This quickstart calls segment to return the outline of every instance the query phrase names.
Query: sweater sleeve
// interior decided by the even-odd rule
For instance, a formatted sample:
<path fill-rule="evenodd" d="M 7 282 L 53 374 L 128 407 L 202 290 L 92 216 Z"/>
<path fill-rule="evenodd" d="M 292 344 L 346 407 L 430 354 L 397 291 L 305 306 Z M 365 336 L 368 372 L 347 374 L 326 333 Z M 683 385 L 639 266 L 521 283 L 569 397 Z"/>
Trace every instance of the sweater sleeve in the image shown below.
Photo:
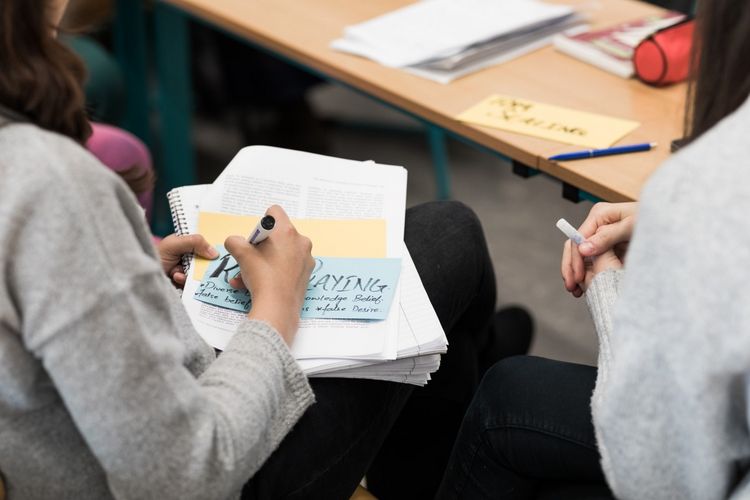
<path fill-rule="evenodd" d="M 52 381 L 51 394 L 60 396 L 80 433 L 104 469 L 112 493 L 118 498 L 225 498 L 239 491 L 314 400 L 309 384 L 278 333 L 265 323 L 247 320 L 242 325 L 225 352 L 196 379 L 184 365 L 186 350 L 172 306 L 175 298 L 154 256 L 141 211 L 123 183 L 94 163 L 78 178 L 76 166 L 68 176 L 55 176 L 55 169 L 48 169 L 47 177 L 18 190 L 12 212 L 19 214 L 13 222 L 9 279 L 14 300 L 21 314 L 23 343 L 43 364 Z M 76 160 L 84 163 L 93 161 L 82 153 Z"/>
<path fill-rule="evenodd" d="M 593 280 L 585 295 L 588 307 L 594 322 L 599 342 L 599 368 L 606 374 L 606 367 L 611 359 L 610 338 L 612 331 L 612 316 L 614 307 L 619 294 L 619 286 L 624 274 L 624 270 L 615 270 L 611 269 L 598 274 Z"/>
<path fill-rule="evenodd" d="M 723 174 L 709 171 L 708 165 L 695 165 L 679 161 L 662 168 L 643 193 L 638 223 L 627 257 L 626 274 L 604 273 L 596 279 L 587 299 L 592 309 L 602 345 L 598 379 L 592 401 L 595 429 L 605 475 L 616 497 L 626 499 L 725 499 L 738 479 L 739 464 L 748 457 L 744 375 L 750 363 L 750 313 L 750 291 L 745 270 L 750 263 L 750 232 L 736 229 L 747 225 L 748 201 L 730 197 L 739 205 L 730 208 L 725 202 L 726 188 L 722 197 L 712 196 L 713 185 Z M 610 307 L 617 289 L 621 290 L 615 308 Z"/>

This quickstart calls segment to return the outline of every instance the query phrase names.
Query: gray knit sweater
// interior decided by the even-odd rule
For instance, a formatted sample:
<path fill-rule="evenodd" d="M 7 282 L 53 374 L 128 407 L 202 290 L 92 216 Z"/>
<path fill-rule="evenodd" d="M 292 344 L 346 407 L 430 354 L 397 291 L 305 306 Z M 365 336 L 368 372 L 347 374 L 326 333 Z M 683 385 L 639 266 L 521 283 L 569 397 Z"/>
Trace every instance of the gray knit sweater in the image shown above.
<path fill-rule="evenodd" d="M 0 467 L 11 499 L 105 499 L 110 497 L 140 499 L 216 499 L 234 497 L 313 401 L 311 389 L 278 333 L 264 323 L 247 320 L 219 359 L 196 333 L 159 264 L 141 208 L 123 182 L 72 141 L 27 124 L 10 124 L 0 117 L 0 397 Z"/>
<path fill-rule="evenodd" d="M 750 461 L 750 434 L 748 430 L 748 393 L 745 380 L 750 370 L 750 135 L 750 103 L 745 103 L 740 109 L 660 168 L 643 191 L 637 227 L 628 253 L 625 272 L 608 271 L 596 277 L 586 296 L 600 339 L 599 374 L 592 404 L 597 438 L 608 483 L 620 499 L 691 499 L 750 498 L 750 489 L 745 482 Z"/>

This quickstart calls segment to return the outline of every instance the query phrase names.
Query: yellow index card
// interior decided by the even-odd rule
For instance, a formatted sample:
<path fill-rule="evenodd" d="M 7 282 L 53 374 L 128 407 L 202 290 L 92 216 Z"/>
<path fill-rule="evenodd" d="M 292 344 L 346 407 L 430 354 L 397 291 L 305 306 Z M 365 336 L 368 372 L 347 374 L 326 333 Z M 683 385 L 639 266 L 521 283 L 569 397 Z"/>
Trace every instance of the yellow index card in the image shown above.
<path fill-rule="evenodd" d="M 310 238 L 313 244 L 312 255 L 330 257 L 371 258 L 386 258 L 386 221 L 381 219 L 332 220 L 312 219 L 291 219 L 294 225 L 300 233 Z M 198 232 L 204 236 L 211 245 L 223 245 L 226 238 L 231 235 L 243 235 L 247 237 L 261 218 L 257 216 L 243 216 L 206 212 L 200 212 L 198 219 Z M 210 261 L 196 257 L 194 278 L 201 281 Z"/>
<path fill-rule="evenodd" d="M 508 131 L 595 149 L 608 148 L 641 125 L 637 122 L 609 117 L 502 95 L 493 95 L 457 116 L 458 120 Z"/>

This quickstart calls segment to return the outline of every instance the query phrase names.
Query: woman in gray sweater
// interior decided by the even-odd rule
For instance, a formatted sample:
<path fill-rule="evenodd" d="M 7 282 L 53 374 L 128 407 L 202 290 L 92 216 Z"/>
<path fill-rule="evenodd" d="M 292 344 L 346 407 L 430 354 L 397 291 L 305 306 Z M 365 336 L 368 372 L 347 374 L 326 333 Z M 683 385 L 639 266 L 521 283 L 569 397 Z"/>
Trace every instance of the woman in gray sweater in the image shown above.
<path fill-rule="evenodd" d="M 697 75 L 691 86 L 687 134 L 690 144 L 668 161 L 649 181 L 642 194 L 639 208 L 634 204 L 597 204 L 579 231 L 590 241 L 577 248 L 567 242 L 561 269 L 567 290 L 577 296 L 585 295 L 600 339 L 599 369 L 537 358 L 515 358 L 498 363 L 485 377 L 465 419 L 438 498 L 552 498 L 697 499 L 750 498 L 750 433 L 748 426 L 750 359 L 750 159 L 750 2 L 734 0 L 700 0 L 696 46 Z M 585 266 L 582 256 L 596 256 L 592 266 Z"/>
<path fill-rule="evenodd" d="M 255 248 L 240 237 L 228 238 L 225 246 L 235 256 L 254 297 L 253 308 L 225 351 L 218 358 L 193 328 L 167 275 L 184 280 L 175 267 L 183 253 L 193 251 L 210 258 L 212 252 L 202 237 L 168 237 L 155 249 L 142 211 L 125 183 L 81 147 L 89 132 L 80 83 L 84 75 L 80 64 L 52 35 L 65 6 L 66 0 L 0 0 L 0 475 L 11 499 L 141 499 L 308 498 L 347 498 L 367 470 L 412 393 L 418 392 L 405 384 L 337 379 L 308 381 L 289 352 L 312 264 L 310 240 L 298 234 L 280 206 L 268 209 L 278 223 L 270 238 Z M 407 211 L 405 240 L 451 344 L 452 354 L 466 352 L 467 359 L 446 363 L 430 393 L 420 393 L 441 411 L 426 405 L 429 418 L 413 419 L 435 435 L 453 414 L 456 428 L 476 386 L 476 354 L 495 306 L 494 274 L 478 220 L 467 208 L 457 204 L 430 204 Z M 447 449 L 423 458 L 442 471 L 453 434 L 447 425 Z M 434 475 L 419 482 L 436 488 L 440 473 Z M 441 376 L 452 394 L 439 391 Z"/>

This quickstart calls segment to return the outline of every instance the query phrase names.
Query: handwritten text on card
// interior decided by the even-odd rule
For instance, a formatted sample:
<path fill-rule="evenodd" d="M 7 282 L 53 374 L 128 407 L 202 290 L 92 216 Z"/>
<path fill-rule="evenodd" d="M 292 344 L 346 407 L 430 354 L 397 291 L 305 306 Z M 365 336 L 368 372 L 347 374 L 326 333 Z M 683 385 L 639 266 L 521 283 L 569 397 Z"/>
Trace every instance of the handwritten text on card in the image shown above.
<path fill-rule="evenodd" d="M 379 320 L 387 317 L 398 281 L 401 267 L 400 259 L 360 259 L 316 257 L 314 269 L 310 277 L 300 317 L 308 318 Z M 248 312 L 252 305 L 251 294 L 245 289 L 234 289 L 229 282 L 239 271 L 239 267 L 233 257 L 221 246 L 216 246 L 221 257 L 211 262 L 194 296 L 195 299 L 205 303 L 242 312 Z"/>
<path fill-rule="evenodd" d="M 595 148 L 608 148 L 638 127 L 639 123 L 632 121 L 555 106 L 504 95 L 492 95 L 460 114 L 457 119 L 462 121 L 569 144 Z"/>

